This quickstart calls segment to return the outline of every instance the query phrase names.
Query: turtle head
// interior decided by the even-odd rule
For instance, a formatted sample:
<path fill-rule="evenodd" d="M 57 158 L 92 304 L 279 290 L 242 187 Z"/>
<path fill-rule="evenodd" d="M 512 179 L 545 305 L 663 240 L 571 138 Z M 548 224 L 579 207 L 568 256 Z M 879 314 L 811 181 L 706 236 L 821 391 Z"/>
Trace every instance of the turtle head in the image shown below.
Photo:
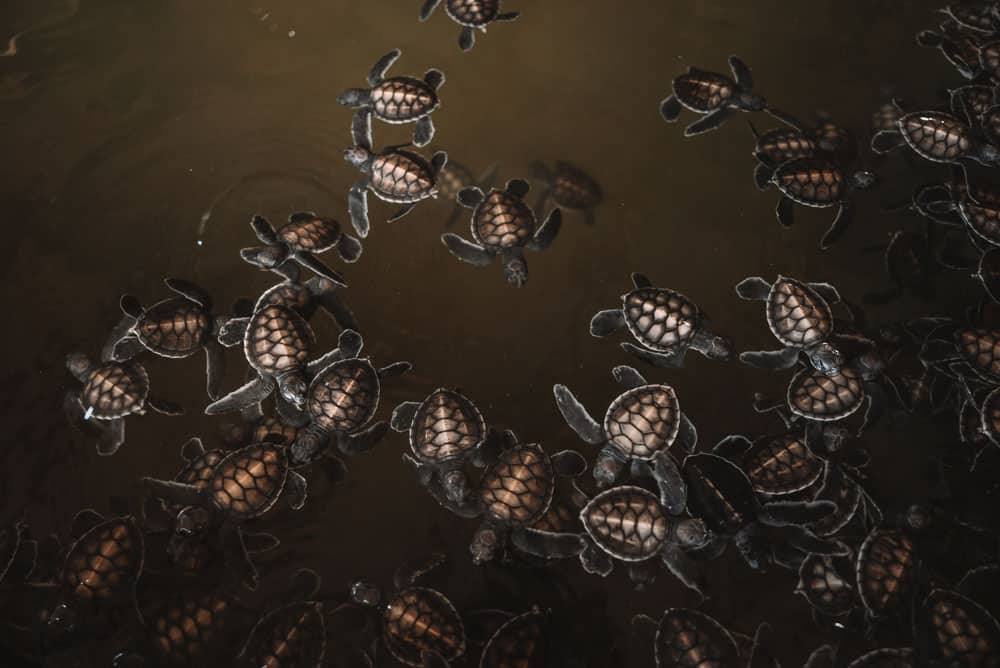
<path fill-rule="evenodd" d="M 489 527 L 483 527 L 476 533 L 470 546 L 470 550 L 474 564 L 479 565 L 490 561 L 494 558 L 499 542 L 499 537 L 495 528 Z"/>
<path fill-rule="evenodd" d="M 676 538 L 678 543 L 685 549 L 698 549 L 705 546 L 710 541 L 711 535 L 704 522 L 700 519 L 687 519 L 679 522 L 676 526 Z"/>
<path fill-rule="evenodd" d="M 460 469 L 455 469 L 446 473 L 443 477 L 443 485 L 445 493 L 449 501 L 456 504 L 461 504 L 465 499 L 468 492 L 466 476 L 464 472 Z"/>
<path fill-rule="evenodd" d="M 355 146 L 344 150 L 344 160 L 363 171 L 366 171 L 371 157 L 370 151 L 362 147 Z"/>
<path fill-rule="evenodd" d="M 200 534 L 206 530 L 211 522 L 210 513 L 206 509 L 199 506 L 189 506 L 182 509 L 177 515 L 174 526 L 174 533 L 181 538 L 188 538 Z"/>
<path fill-rule="evenodd" d="M 89 359 L 83 353 L 77 352 L 67 354 L 66 361 L 66 367 L 73 376 L 82 380 L 91 369 L 92 365 Z"/>
<path fill-rule="evenodd" d="M 705 351 L 705 355 L 710 358 L 721 361 L 730 361 L 733 357 L 733 340 L 729 337 L 724 337 L 714 336 L 709 339 L 708 344 Z"/>
<path fill-rule="evenodd" d="M 810 361 L 814 368 L 824 374 L 828 375 L 838 373 L 841 369 L 844 363 L 843 355 L 837 348 L 828 342 L 822 342 L 811 349 L 808 354 Z"/>
<path fill-rule="evenodd" d="M 619 451 L 611 446 L 601 451 L 596 460 L 593 467 L 593 476 L 599 488 L 606 488 L 611 486 L 621 476 L 627 462 L 619 455 Z"/>
<path fill-rule="evenodd" d="M 301 373 L 289 373 L 278 379 L 279 390 L 283 398 L 291 404 L 300 409 L 303 407 L 308 390 L 308 385 L 304 377 Z"/>
<path fill-rule="evenodd" d="M 873 172 L 865 170 L 861 170 L 851 174 L 850 181 L 852 188 L 860 190 L 868 189 L 874 186 L 877 181 L 877 177 Z"/>
<path fill-rule="evenodd" d="M 240 250 L 240 255 L 242 259 L 248 263 L 263 269 L 271 269 L 280 265 L 288 259 L 289 251 L 287 247 L 283 244 L 275 244 L 266 246 L 246 248 Z"/>
<path fill-rule="evenodd" d="M 753 570 L 761 570 L 766 564 L 770 548 L 766 537 L 757 524 L 750 524 L 734 536 L 733 541 L 744 560 Z"/>
<path fill-rule="evenodd" d="M 356 603 L 369 607 L 374 607 L 378 605 L 381 599 L 381 592 L 378 587 L 370 583 L 363 581 L 359 581 L 352 584 L 350 591 L 351 599 Z"/>
<path fill-rule="evenodd" d="M 522 287 L 527 282 L 528 276 L 528 268 L 526 259 L 521 254 L 508 256 L 504 265 L 504 272 L 507 282 L 518 287 Z"/>
<path fill-rule="evenodd" d="M 767 106 L 766 100 L 759 95 L 749 92 L 744 92 L 739 95 L 739 106 L 746 111 L 755 112 L 763 111 Z"/>

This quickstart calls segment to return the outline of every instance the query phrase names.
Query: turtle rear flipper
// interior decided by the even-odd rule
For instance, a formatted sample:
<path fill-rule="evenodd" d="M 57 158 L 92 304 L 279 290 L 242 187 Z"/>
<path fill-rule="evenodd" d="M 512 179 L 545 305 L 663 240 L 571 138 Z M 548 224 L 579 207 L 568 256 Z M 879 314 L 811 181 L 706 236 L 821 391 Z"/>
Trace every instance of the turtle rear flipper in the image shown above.
<path fill-rule="evenodd" d="M 424 82 L 430 87 L 436 91 L 444 84 L 446 79 L 444 73 L 440 70 L 436 68 L 431 68 L 426 71 L 424 75 Z"/>
<path fill-rule="evenodd" d="M 830 226 L 824 234 L 820 242 L 820 249 L 825 250 L 835 243 L 841 237 L 851 224 L 854 218 L 854 208 L 850 202 L 844 201 L 839 207 L 836 215 Z"/>
<path fill-rule="evenodd" d="M 794 201 L 783 195 L 779 200 L 775 210 L 776 220 L 784 227 L 791 227 L 794 223 Z"/>
<path fill-rule="evenodd" d="M 435 134 L 435 129 L 433 121 L 430 115 L 426 115 L 419 119 L 415 124 L 413 136 L 413 144 L 418 147 L 422 147 L 427 145 L 432 141 Z"/>
<path fill-rule="evenodd" d="M 337 439 L 337 445 L 340 452 L 346 456 L 354 456 L 371 450 L 379 443 L 389 429 L 389 424 L 381 420 L 365 430 L 355 434 L 347 435 L 339 435 Z"/>
<path fill-rule="evenodd" d="M 626 326 L 626 320 L 625 315 L 621 308 L 604 310 L 596 313 L 591 320 L 590 325 L 590 332 L 592 337 L 603 338 Z"/>
<path fill-rule="evenodd" d="M 100 433 L 97 448 L 98 454 L 102 456 L 109 456 L 114 455 L 117 451 L 125 442 L 125 424 L 123 419 L 120 418 L 104 422 L 98 424 L 98 429 Z"/>
<path fill-rule="evenodd" d="M 494 255 L 481 246 L 473 243 L 453 233 L 445 233 L 440 237 L 443 243 L 454 256 L 463 261 L 478 266 L 486 266 L 492 263 Z"/>
<path fill-rule="evenodd" d="M 562 212 L 560 208 L 554 208 L 548 215 L 546 219 L 538 229 L 534 236 L 528 244 L 529 248 L 539 251 L 547 249 L 555 239 L 559 232 L 562 222 Z"/>
<path fill-rule="evenodd" d="M 661 561 L 680 582 L 700 595 L 703 600 L 708 598 L 705 592 L 706 582 L 704 571 L 699 564 L 692 559 L 677 545 L 668 542 L 661 551 Z"/>
<path fill-rule="evenodd" d="M 612 368 L 612 374 L 615 379 L 624 389 L 629 390 L 643 386 L 648 384 L 646 380 L 639 371 L 632 367 L 623 365 Z"/>
<path fill-rule="evenodd" d="M 408 372 L 412 369 L 412 364 L 405 361 L 400 361 L 388 365 L 377 370 L 378 376 L 381 379 L 396 377 L 404 374 Z"/>
<path fill-rule="evenodd" d="M 531 555 L 548 559 L 563 559 L 580 555 L 588 548 L 588 543 L 581 535 L 572 533 L 560 533 L 537 530 L 529 527 L 521 527 L 512 532 L 511 541 L 517 549 Z"/>
<path fill-rule="evenodd" d="M 524 199 L 530 191 L 530 184 L 525 180 L 520 178 L 516 178 L 508 181 L 505 186 L 507 193 L 520 199 Z"/>
<path fill-rule="evenodd" d="M 767 299 L 772 288 L 771 284 L 761 277 L 757 276 L 752 276 L 743 280 L 734 287 L 737 294 L 741 299 L 755 301 L 763 301 Z"/>
<path fill-rule="evenodd" d="M 176 403 L 157 396 L 150 395 L 146 400 L 145 405 L 157 412 L 164 415 L 171 416 L 182 416 L 185 412 L 182 406 Z"/>
<path fill-rule="evenodd" d="M 739 462 L 748 449 L 751 447 L 752 443 L 750 439 L 743 435 L 735 434 L 724 436 L 713 448 L 711 452 L 735 463 Z"/>
<path fill-rule="evenodd" d="M 475 35 L 474 30 L 470 27 L 466 26 L 461 29 L 458 40 L 458 43 L 462 51 L 469 51 L 475 46 Z"/>
<path fill-rule="evenodd" d="M 520 11 L 512 11 L 510 12 L 500 13 L 495 16 L 493 20 L 497 22 L 508 22 L 516 20 L 520 15 Z"/>
<path fill-rule="evenodd" d="M 838 289 L 830 283 L 822 282 L 811 282 L 806 285 L 819 294 L 829 305 L 837 304 L 843 302 L 842 296 L 840 294 Z"/>
<path fill-rule="evenodd" d="M 390 421 L 391 428 L 395 431 L 400 432 L 408 432 L 418 409 L 421 403 L 413 401 L 407 401 L 396 406 L 392 413 Z"/>
<path fill-rule="evenodd" d="M 475 208 L 484 200 L 485 196 L 484 192 L 479 186 L 473 185 L 461 189 L 456 195 L 456 201 L 462 206 L 466 208 Z"/>
<path fill-rule="evenodd" d="M 740 353 L 739 358 L 742 363 L 758 368 L 775 370 L 780 369 L 791 369 L 797 364 L 799 357 L 799 349 L 795 348 L 785 348 L 780 350 L 760 351 L 747 351 Z"/>
<path fill-rule="evenodd" d="M 206 388 L 209 399 L 215 400 L 219 398 L 221 394 L 221 386 L 225 371 L 225 357 L 223 347 L 216 341 L 210 340 L 204 347 L 206 358 Z"/>
<path fill-rule="evenodd" d="M 873 135 L 871 141 L 871 148 L 874 153 L 878 155 L 883 155 L 898 149 L 905 145 L 905 141 L 900 133 L 894 130 L 882 130 Z"/>
<path fill-rule="evenodd" d="M 567 478 L 576 478 L 583 474 L 587 468 L 587 462 L 584 457 L 574 450 L 566 449 L 553 454 L 550 458 L 554 473 L 557 476 Z"/>
<path fill-rule="evenodd" d="M 672 94 L 662 100 L 659 109 L 661 117 L 668 123 L 672 123 L 676 121 L 683 107 L 675 95 Z"/>
<path fill-rule="evenodd" d="M 211 404 L 205 408 L 205 415 L 214 415 L 232 412 L 237 412 L 246 407 L 263 401 L 274 391 L 276 384 L 273 379 L 259 377 L 252 380 Z"/>
<path fill-rule="evenodd" d="M 396 48 L 381 56 L 373 65 L 367 76 L 367 84 L 371 87 L 377 86 L 384 80 L 386 72 L 401 56 L 401 50 Z"/>
<path fill-rule="evenodd" d="M 682 366 L 683 355 L 679 353 L 670 354 L 651 351 L 640 347 L 630 342 L 623 342 L 619 345 L 623 350 L 651 365 L 661 368 L 678 368 Z"/>
<path fill-rule="evenodd" d="M 184 279 L 171 277 L 163 280 L 165 284 L 170 290 L 199 305 L 208 310 L 212 309 L 212 300 L 208 292 L 198 285 L 191 281 Z"/>
<path fill-rule="evenodd" d="M 366 238 L 370 230 L 370 226 L 368 213 L 367 192 L 367 180 L 361 180 L 353 185 L 349 192 L 349 212 L 352 224 L 359 237 Z"/>
<path fill-rule="evenodd" d="M 684 137 L 691 137 L 717 129 L 731 116 L 732 112 L 729 108 L 723 107 L 710 113 L 686 127 L 684 133 Z"/>
<path fill-rule="evenodd" d="M 557 406 L 567 423 L 584 441 L 593 445 L 601 445 L 606 442 L 606 436 L 603 427 L 595 421 L 586 409 L 566 386 L 558 384 L 553 386 L 553 392 L 556 400 Z"/>
<path fill-rule="evenodd" d="M 404 205 L 388 218 L 387 222 L 391 223 L 396 221 L 404 217 L 410 213 L 415 207 L 415 203 L 409 203 Z"/>
<path fill-rule="evenodd" d="M 423 22 L 429 19 L 442 0 L 426 0 L 421 9 L 419 15 L 419 20 Z"/>

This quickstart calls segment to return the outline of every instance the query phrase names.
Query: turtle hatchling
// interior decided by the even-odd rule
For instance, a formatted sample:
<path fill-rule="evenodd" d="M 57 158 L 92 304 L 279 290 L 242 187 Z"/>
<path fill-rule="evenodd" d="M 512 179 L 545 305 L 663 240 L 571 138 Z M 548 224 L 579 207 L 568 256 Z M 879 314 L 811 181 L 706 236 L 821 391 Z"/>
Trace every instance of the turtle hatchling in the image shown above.
<path fill-rule="evenodd" d="M 418 147 L 426 146 L 433 138 L 435 130 L 430 114 L 439 107 L 438 89 L 445 83 L 444 73 L 437 69 L 429 69 L 422 80 L 406 76 L 386 77 L 386 72 L 401 55 L 400 49 L 393 49 L 375 62 L 367 77 L 368 88 L 351 88 L 338 95 L 337 100 L 339 104 L 357 109 L 353 122 L 354 128 L 360 128 L 364 136 L 371 136 L 371 116 L 391 124 L 415 123 L 413 144 Z"/>
<path fill-rule="evenodd" d="M 475 29 L 485 33 L 489 24 L 495 22 L 506 22 L 513 21 L 519 17 L 520 11 L 500 12 L 501 0 L 445 0 L 445 10 L 448 16 L 456 23 L 462 26 L 458 42 L 460 47 L 464 52 L 472 49 L 475 43 Z M 442 0 L 425 0 L 420 12 L 419 17 L 421 22 L 428 20 Z"/>
<path fill-rule="evenodd" d="M 479 668 L 544 668 L 552 664 L 550 644 L 548 640 L 547 626 L 548 616 L 537 608 L 511 618 L 498 629 L 484 646 Z"/>
<path fill-rule="evenodd" d="M 921 157 L 932 162 L 947 163 L 956 163 L 966 159 L 988 166 L 1000 163 L 1000 151 L 960 119 L 948 113 L 939 111 L 921 111 L 901 115 L 896 124 L 896 129 L 892 131 L 883 130 L 874 134 L 871 141 L 872 150 L 876 153 L 883 154 L 907 145 Z M 961 95 L 955 98 L 964 110 L 965 103 Z"/>
<path fill-rule="evenodd" d="M 654 287 L 647 277 L 638 273 L 632 273 L 634 289 L 621 296 L 622 307 L 600 311 L 591 318 L 590 331 L 592 336 L 604 337 L 619 329 L 627 328 L 639 345 L 628 342 L 621 343 L 623 350 L 654 366 L 670 368 L 681 367 L 688 350 L 692 349 L 711 359 L 726 361 L 732 358 L 732 343 L 729 338 L 717 336 L 711 332 L 709 319 L 699 307 L 684 295 L 671 289 Z"/>
<path fill-rule="evenodd" d="M 523 200 L 531 188 L 526 180 L 513 179 L 501 190 L 495 188 L 484 194 L 480 188 L 473 186 L 459 192 L 457 200 L 462 206 L 472 209 L 471 232 L 474 243 L 452 233 L 445 233 L 441 238 L 443 243 L 454 256 L 463 261 L 478 266 L 487 266 L 499 255 L 503 261 L 505 277 L 509 283 L 519 287 L 524 285 L 528 278 L 528 264 L 523 252 L 525 248 L 538 251 L 546 250 L 555 239 L 561 226 L 562 216 L 561 209 L 555 207 L 540 226 L 534 213 Z"/>
<path fill-rule="evenodd" d="M 539 161 L 532 162 L 529 166 L 533 179 L 541 182 L 544 186 L 539 193 L 534 209 L 541 212 L 549 198 L 562 209 L 582 212 L 586 224 L 591 225 L 595 223 L 594 211 L 604 199 L 602 189 L 595 179 L 578 167 L 560 159 L 552 168 Z"/>
<path fill-rule="evenodd" d="M 664 120 L 671 123 L 676 121 L 682 109 L 686 108 L 704 116 L 687 127 L 684 134 L 689 137 L 716 129 L 736 111 L 758 112 L 766 109 L 766 100 L 752 92 L 753 80 L 750 68 L 738 57 L 730 56 L 728 61 L 733 77 L 692 67 L 672 82 L 672 93 L 660 103 L 660 113 Z"/>
<path fill-rule="evenodd" d="M 968 666 L 972 668 L 995 668 L 1000 665 L 1000 626 L 995 618 L 983 607 L 969 598 L 956 592 L 943 589 L 935 589 L 928 596 L 923 605 L 929 628 L 932 653 L 934 657 L 943 660 L 947 666 Z M 928 631 L 918 627 L 915 632 Z"/>
<path fill-rule="evenodd" d="M 478 178 L 474 176 L 470 169 L 450 158 L 438 175 L 437 182 L 440 197 L 454 204 L 452 211 L 445 224 L 445 228 L 451 228 L 461 215 L 463 208 L 457 201 L 457 196 L 460 191 L 468 187 L 474 186 L 487 190 L 493 186 L 497 175 L 497 167 L 495 163 L 489 166 Z"/>
<path fill-rule="evenodd" d="M 346 287 L 345 279 L 340 273 L 331 269 L 318 259 L 315 255 L 336 247 L 339 255 L 346 262 L 355 262 L 361 257 L 362 247 L 357 239 L 341 231 L 340 224 L 334 219 L 321 217 L 311 212 L 298 212 L 290 215 L 286 224 L 276 230 L 264 216 L 256 215 L 250 224 L 258 238 L 266 246 L 245 248 L 240 251 L 241 257 L 247 262 L 263 269 L 272 270 L 280 267 L 290 260 L 341 287 Z"/>

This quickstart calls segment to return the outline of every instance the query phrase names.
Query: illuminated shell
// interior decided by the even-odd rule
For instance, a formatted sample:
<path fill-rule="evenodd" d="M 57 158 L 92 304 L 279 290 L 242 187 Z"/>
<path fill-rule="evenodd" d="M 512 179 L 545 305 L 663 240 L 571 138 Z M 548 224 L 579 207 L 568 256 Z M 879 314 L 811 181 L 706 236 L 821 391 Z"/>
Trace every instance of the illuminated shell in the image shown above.
<path fill-rule="evenodd" d="M 504 191 L 491 189 L 477 206 L 473 213 L 471 227 L 472 236 L 485 248 L 501 249 L 525 246 L 534 235 L 537 225 L 535 214 L 521 199 Z"/>
<path fill-rule="evenodd" d="M 444 389 L 437 389 L 425 399 L 417 410 L 410 428 L 410 445 L 415 456 L 421 461 L 428 463 L 439 463 L 464 456 L 482 443 L 486 436 L 486 423 L 478 408 L 467 398 L 455 392 Z"/>
<path fill-rule="evenodd" d="M 85 600 L 104 600 L 112 598 L 131 588 L 141 572 L 144 558 L 143 536 L 133 517 L 128 516 L 109 520 L 94 527 L 82 535 L 68 551 L 61 573 L 60 582 L 73 598 Z"/>
<path fill-rule="evenodd" d="M 731 634 L 714 619 L 696 610 L 683 608 L 673 608 L 666 611 L 661 619 L 656 633 L 655 648 L 656 661 L 658 668 L 725 668 L 739 666 L 737 645 Z"/>
<path fill-rule="evenodd" d="M 846 559 L 810 554 L 803 561 L 799 570 L 799 583 L 795 592 L 800 594 L 820 613 L 831 616 L 838 616 L 848 613 L 857 603 L 857 595 L 850 561 Z"/>
<path fill-rule="evenodd" d="M 445 596 L 436 590 L 420 587 L 409 587 L 393 595 L 386 603 L 383 614 L 383 634 L 386 646 L 395 658 L 406 665 L 419 668 L 424 665 L 421 656 L 422 651 L 435 651 L 450 663 L 465 653 L 465 634 L 462 620 L 452 604 Z"/>
<path fill-rule="evenodd" d="M 299 429 L 296 427 L 286 424 L 276 417 L 267 417 L 254 424 L 251 434 L 251 442 L 275 442 L 268 440 L 275 437 L 279 437 L 283 440 L 279 443 L 288 447 L 296 439 Z"/>
<path fill-rule="evenodd" d="M 931 592 L 925 603 L 931 627 L 931 635 L 934 652 L 950 665 L 974 668 L 997 667 L 1000 663 L 1000 627 L 991 614 L 970 599 L 951 591 L 937 589 Z"/>
<path fill-rule="evenodd" d="M 642 561 L 657 555 L 670 536 L 671 521 L 656 496 L 644 489 L 632 486 L 620 486 L 606 491 L 593 498 L 581 511 L 580 517 L 587 533 L 599 547 L 613 557 L 625 561 Z"/>
<path fill-rule="evenodd" d="M 377 372 L 368 359 L 351 359 L 339 361 L 326 367 L 310 383 L 306 405 L 314 424 L 328 431 L 348 432 L 356 430 L 366 424 L 377 410 L 380 394 L 380 384 Z"/>
<path fill-rule="evenodd" d="M 341 237 L 341 229 L 339 224 L 335 219 L 314 217 L 310 219 L 295 220 L 284 225 L 277 232 L 277 237 L 293 250 L 320 253 L 333 247 Z"/>
<path fill-rule="evenodd" d="M 684 295 L 673 290 L 649 287 L 633 290 L 622 297 L 626 325 L 635 338 L 646 347 L 659 352 L 678 352 L 687 348 L 703 324 L 704 317 L 699 308 Z"/>
<path fill-rule="evenodd" d="M 390 123 L 404 123 L 418 119 L 431 113 L 438 105 L 438 99 L 434 90 L 423 81 L 409 77 L 394 77 L 385 80 L 370 90 L 373 111 L 378 118 Z"/>
<path fill-rule="evenodd" d="M 814 141 L 799 131 L 791 128 L 776 128 L 761 134 L 758 138 L 755 150 L 755 155 L 760 162 L 773 167 L 794 159 L 812 157 L 816 151 L 816 145 Z"/>
<path fill-rule="evenodd" d="M 645 385 L 628 391 L 616 398 L 607 411 L 604 421 L 604 429 L 610 443 L 628 457 L 647 461 L 660 451 L 668 449 L 674 442 L 679 431 L 680 421 L 680 411 L 679 402 L 673 389 L 666 385 Z"/>
<path fill-rule="evenodd" d="M 809 450 L 802 437 L 794 434 L 786 434 L 775 438 L 763 439 L 754 444 L 744 455 L 743 468 L 757 493 L 768 495 L 781 495 L 790 494 L 810 487 L 823 475 L 824 463 Z"/>
<path fill-rule="evenodd" d="M 992 329 L 962 329 L 955 334 L 956 344 L 960 353 L 972 365 L 976 372 L 987 378 L 1000 378 L 1000 330 Z"/>
<path fill-rule="evenodd" d="M 955 162 L 973 146 L 968 127 L 952 116 L 943 112 L 923 111 L 914 113 L 906 114 L 899 119 L 897 126 L 905 142 L 920 156 L 931 161 L 948 163 Z"/>
<path fill-rule="evenodd" d="M 556 496 L 552 502 L 547 512 L 532 524 L 531 528 L 541 531 L 557 533 L 579 533 L 582 529 L 579 516 L 579 512 Z"/>
<path fill-rule="evenodd" d="M 537 444 L 522 444 L 504 451 L 496 462 L 489 467 L 483 475 L 480 491 L 480 498 L 487 516 L 515 525 L 529 525 L 538 519 L 549 509 L 554 493 L 554 476 L 551 461 Z"/>
<path fill-rule="evenodd" d="M 326 632 L 322 604 L 314 602 L 299 602 L 282 607 L 267 614 L 256 624 L 241 654 L 251 666 L 269 668 L 307 668 L 321 665 L 324 658 L 326 646 Z"/>
<path fill-rule="evenodd" d="M 980 239 L 989 244 L 996 246 L 1000 245 L 1000 207 L 995 203 L 987 203 L 974 201 L 967 197 L 963 197 L 959 204 L 959 212 L 963 220 L 972 232 Z"/>
<path fill-rule="evenodd" d="M 863 385 L 858 373 L 849 367 L 843 367 L 840 372 L 827 375 L 814 369 L 803 369 L 794 376 L 788 387 L 787 402 L 791 411 L 798 416 L 815 421 L 837 421 L 850 416 L 862 406 L 865 396 Z"/>
<path fill-rule="evenodd" d="M 875 529 L 865 540 L 859 549 L 856 566 L 856 577 L 861 598 L 867 610 L 876 615 L 887 613 L 903 602 L 911 587 L 914 575 L 914 543 L 909 536 L 900 530 L 888 529 Z"/>
<path fill-rule="evenodd" d="M 211 317 L 201 305 L 184 298 L 175 298 L 157 303 L 144 312 L 133 327 L 132 331 L 143 346 L 158 355 L 170 358 L 184 358 L 199 352 L 204 346 L 211 332 L 212 324 Z"/>
<path fill-rule="evenodd" d="M 182 596 L 169 604 L 151 623 L 154 650 L 164 665 L 193 665 L 204 659 L 214 651 L 212 644 L 224 629 L 227 615 L 231 606 L 227 599 L 217 594 L 210 593 L 193 596 Z"/>
<path fill-rule="evenodd" d="M 673 90 L 677 99 L 683 106 L 700 113 L 708 113 L 724 106 L 734 97 L 736 90 L 735 81 L 723 75 L 691 68 L 688 72 L 681 75 L 673 81 Z"/>
<path fill-rule="evenodd" d="M 785 346 L 800 348 L 806 348 L 825 341 L 833 331 L 833 316 L 829 304 L 817 292 L 807 285 L 795 279 L 779 276 L 772 286 L 767 298 L 765 309 L 766 321 L 776 339 Z"/>
<path fill-rule="evenodd" d="M 306 320 L 296 311 L 284 306 L 276 305 L 268 305 L 256 312 L 251 319 L 245 335 L 244 348 L 247 360 L 254 369 L 265 375 L 275 376 L 300 369 L 304 366 L 315 337 Z"/>
<path fill-rule="evenodd" d="M 461 25 L 476 28 L 481 28 L 494 20 L 499 11 L 500 0 L 447 0 L 445 8 L 448 15 L 452 20 Z"/>
<path fill-rule="evenodd" d="M 530 611 L 513 618 L 500 627 L 484 647 L 479 668 L 546 668 L 549 664 L 545 628 L 546 617 L 542 612 Z"/>
<path fill-rule="evenodd" d="M 288 472 L 288 460 L 284 447 L 266 443 L 251 445 L 231 453 L 216 468 L 209 485 L 213 505 L 233 522 L 241 522 L 262 515 L 274 505 L 284 486 Z"/>
<path fill-rule="evenodd" d="M 840 168 L 826 161 L 814 158 L 804 158 L 789 161 L 778 166 L 772 180 L 781 192 L 796 203 L 807 206 L 820 208 L 832 206 L 843 201 L 846 191 L 845 176 Z"/>
<path fill-rule="evenodd" d="M 466 167 L 455 161 L 449 159 L 437 176 L 437 182 L 440 196 L 447 200 L 454 200 L 459 191 L 474 184 L 476 180 L 474 176 Z"/>
<path fill-rule="evenodd" d="M 114 419 L 142 411 L 149 391 L 149 377 L 144 367 L 136 362 L 106 362 L 90 371 L 80 395 L 80 401 L 86 409 L 93 409 L 93 417 L 99 419 Z"/>
<path fill-rule="evenodd" d="M 422 156 L 408 151 L 398 150 L 386 154 L 375 156 L 371 163 L 370 178 L 371 187 L 382 200 L 397 203 L 412 203 L 436 196 L 438 192 L 433 172 L 430 165 Z"/>
<path fill-rule="evenodd" d="M 269 305 L 278 305 L 287 307 L 297 311 L 305 317 L 309 310 L 312 302 L 312 296 L 308 288 L 302 284 L 286 281 L 275 285 L 263 293 L 258 299 L 255 306 L 255 312 Z"/>

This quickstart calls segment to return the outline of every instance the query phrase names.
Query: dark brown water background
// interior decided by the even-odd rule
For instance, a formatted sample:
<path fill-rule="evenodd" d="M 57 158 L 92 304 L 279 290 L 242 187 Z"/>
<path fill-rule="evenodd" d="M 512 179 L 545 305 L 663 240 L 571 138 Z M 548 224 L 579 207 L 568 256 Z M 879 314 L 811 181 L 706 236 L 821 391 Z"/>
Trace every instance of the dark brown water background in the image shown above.
<path fill-rule="evenodd" d="M 504 7 L 524 12 L 519 22 L 492 26 L 468 55 L 456 47 L 458 29 L 441 11 L 425 25 L 417 22 L 419 2 L 399 0 L 213 0 L 8 0 L 0 5 L 0 38 L 21 34 L 0 60 L 0 206 L 3 223 L 0 419 L 0 520 L 25 514 L 38 534 L 65 529 L 74 512 L 88 505 L 107 512 L 110 496 L 135 496 L 140 475 L 171 476 L 178 466 L 178 446 L 194 434 L 214 446 L 219 421 L 204 416 L 203 359 L 147 361 L 155 391 L 186 405 L 188 416 L 128 419 L 128 443 L 112 458 L 97 457 L 92 444 L 67 428 L 58 407 L 70 380 L 62 360 L 74 348 L 96 356 L 106 331 L 119 319 L 118 296 L 128 290 L 148 304 L 167 296 L 161 278 L 179 275 L 203 284 L 223 306 L 239 295 L 256 295 L 275 279 L 242 263 L 236 251 L 255 242 L 247 223 L 254 212 L 276 219 L 306 208 L 347 221 L 345 193 L 357 174 L 340 157 L 349 140 L 350 112 L 334 103 L 340 89 L 360 85 L 375 58 L 394 47 L 404 52 L 392 73 L 417 74 L 434 65 L 447 74 L 434 144 L 474 171 L 499 162 L 501 179 L 525 175 L 529 160 L 569 159 L 595 175 L 607 194 L 592 228 L 570 212 L 552 250 L 531 256 L 531 282 L 521 291 L 506 286 L 499 266 L 480 269 L 457 263 L 438 241 L 450 203 L 426 202 L 402 222 L 384 223 L 394 208 L 371 199 L 372 229 L 360 263 L 342 268 L 352 286 L 343 294 L 359 319 L 375 362 L 412 361 L 414 373 L 386 383 L 381 414 L 438 386 L 459 387 L 479 403 L 487 419 L 555 449 L 574 446 L 591 455 L 561 420 L 552 399 L 551 384 L 565 382 L 597 413 L 617 394 L 609 368 L 628 361 L 613 340 L 592 340 L 586 326 L 594 311 L 614 306 L 633 270 L 694 297 L 741 349 L 772 346 L 759 305 L 738 301 L 732 286 L 748 274 L 832 281 L 854 298 L 884 280 L 879 256 L 859 252 L 894 229 L 893 215 L 879 213 L 879 201 L 904 192 L 891 160 L 882 192 L 863 195 L 854 230 L 826 254 L 815 249 L 831 212 L 799 212 L 797 227 L 782 230 L 774 220 L 775 193 L 758 193 L 751 180 L 752 140 L 743 115 L 711 135 L 687 140 L 656 113 L 670 79 L 690 65 L 724 71 L 726 55 L 738 53 L 753 67 L 758 90 L 778 106 L 805 117 L 820 108 L 862 134 L 886 84 L 910 99 L 931 102 L 938 86 L 953 79 L 937 53 L 914 46 L 912 34 L 937 22 L 929 3 L 896 2 L 693 0 L 689 2 L 509 1 Z M 583 577 L 575 562 L 521 577 L 471 565 L 466 547 L 475 525 L 451 518 L 421 491 L 400 461 L 405 438 L 392 433 L 374 453 L 350 461 L 350 478 L 336 489 L 316 481 L 304 512 L 281 511 L 267 523 L 285 544 L 260 567 L 312 566 L 333 589 L 361 576 L 387 581 L 399 561 L 441 547 L 452 559 L 436 582 L 461 607 L 525 609 L 535 602 L 578 615 L 587 666 L 651 665 L 651 648 L 629 634 L 631 614 L 693 604 L 695 599 L 665 573 L 649 591 L 634 593 L 621 568 L 605 581 Z M 704 608 L 727 625 L 748 633 L 763 619 L 775 626 L 779 656 L 794 667 L 820 642 L 789 572 L 753 575 L 732 551 L 710 567 L 713 598 Z M 685 371 L 646 371 L 650 378 L 670 382 L 708 445 L 727 433 L 760 431 L 769 424 L 748 407 L 753 390 L 780 390 L 781 377 L 691 356 Z M 910 488 L 902 472 L 921 453 L 920 421 L 869 437 L 874 454 L 873 484 L 886 497 Z M 406 142 L 410 128 L 375 124 L 377 145 Z M 911 301 L 875 311 L 880 320 L 915 311 Z M 226 387 L 239 383 L 243 366 L 234 348 Z M 335 345 L 336 329 L 315 318 L 323 346 Z M 577 599 L 561 603 L 554 583 L 562 581 Z"/>

